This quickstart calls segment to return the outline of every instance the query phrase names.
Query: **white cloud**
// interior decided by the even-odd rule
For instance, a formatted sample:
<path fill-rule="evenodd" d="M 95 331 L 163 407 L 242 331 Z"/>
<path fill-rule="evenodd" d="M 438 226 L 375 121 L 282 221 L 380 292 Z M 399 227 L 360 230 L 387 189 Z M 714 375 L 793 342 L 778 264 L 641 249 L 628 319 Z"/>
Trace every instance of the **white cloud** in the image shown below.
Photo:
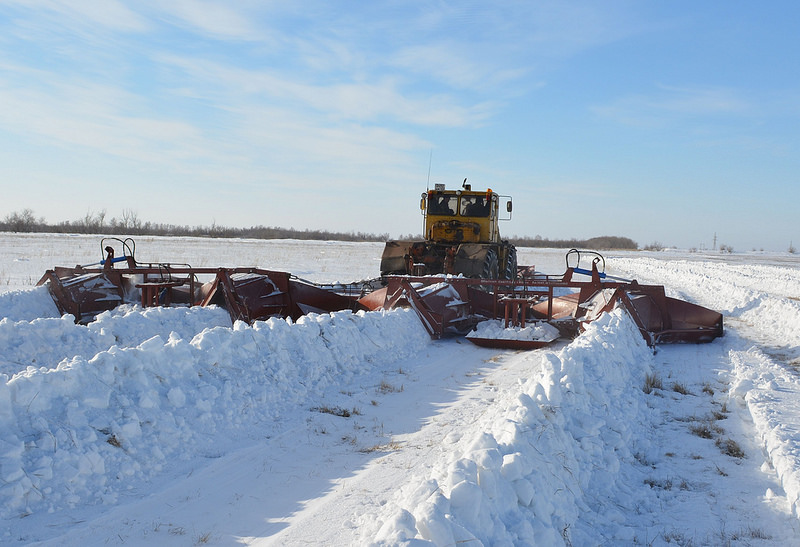
<path fill-rule="evenodd" d="M 248 9 L 248 3 L 238 2 L 217 2 L 206 0 L 171 0 L 164 2 L 160 0 L 151 5 L 158 17 L 165 17 L 178 26 L 184 26 L 202 34 L 217 38 L 240 40 L 261 40 L 266 37 L 254 20 L 255 10 Z"/>
<path fill-rule="evenodd" d="M 125 2 L 117 0 L 104 0 L 100 2 L 93 0 L 5 0 L 5 4 L 24 9 L 31 19 L 45 20 L 52 24 L 56 23 L 62 27 L 80 27 L 85 29 L 91 27 L 98 31 L 97 25 L 106 30 L 126 32 L 141 32 L 150 27 L 147 19 L 128 7 Z M 42 15 L 44 19 L 38 19 L 37 13 Z"/>
<path fill-rule="evenodd" d="M 54 77 L 47 91 L 30 88 L 15 88 L 8 85 L 0 86 L 0 101 L 5 106 L 0 112 L 0 126 L 16 133 L 44 148 L 49 145 L 120 157 L 148 163 L 168 163 L 189 158 L 213 156 L 213 148 L 204 146 L 202 132 L 195 126 L 186 122 L 142 115 L 140 97 L 114 87 L 83 80 L 60 81 Z"/>
<path fill-rule="evenodd" d="M 661 86 L 664 94 L 653 101 L 654 107 L 662 110 L 681 114 L 702 115 L 746 113 L 750 108 L 748 102 L 740 93 L 732 89 L 709 87 L 685 87 Z"/>
<path fill-rule="evenodd" d="M 502 84 L 518 78 L 524 74 L 524 69 L 511 70 L 503 69 L 504 61 L 499 59 L 494 63 L 488 63 L 471 55 L 469 49 L 450 43 L 430 43 L 406 47 L 398 51 L 388 62 L 392 65 L 412 73 L 423 74 L 452 88 L 461 89 L 495 89 Z"/>
<path fill-rule="evenodd" d="M 693 87 L 661 86 L 652 94 L 632 94 L 624 96 L 608 104 L 593 107 L 593 112 L 600 116 L 614 120 L 620 123 L 637 126 L 658 126 L 683 120 L 710 117 L 721 115 L 733 115 L 740 116 L 752 112 L 751 104 L 740 92 L 732 89 L 699 86 Z"/>
<path fill-rule="evenodd" d="M 208 61 L 174 56 L 162 57 L 161 62 L 181 69 L 197 87 L 209 89 L 221 104 L 246 104 L 263 102 L 273 105 L 279 104 L 290 110 L 310 108 L 331 120 L 374 122 L 397 122 L 416 125 L 458 127 L 478 124 L 485 120 L 496 105 L 488 101 L 467 105 L 460 105 L 453 96 L 447 94 L 413 93 L 402 91 L 402 80 L 385 78 L 372 82 L 307 82 L 293 74 L 276 70 L 239 68 Z"/>

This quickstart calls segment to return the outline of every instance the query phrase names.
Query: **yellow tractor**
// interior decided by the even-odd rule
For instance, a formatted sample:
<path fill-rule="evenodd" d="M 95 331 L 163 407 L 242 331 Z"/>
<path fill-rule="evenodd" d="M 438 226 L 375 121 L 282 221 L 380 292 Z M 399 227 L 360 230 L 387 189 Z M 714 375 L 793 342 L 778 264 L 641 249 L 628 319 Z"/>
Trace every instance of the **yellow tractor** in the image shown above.
<path fill-rule="evenodd" d="M 441 274 L 462 275 L 466 277 L 492 279 L 515 279 L 517 274 L 516 248 L 506 240 L 501 240 L 498 221 L 511 219 L 512 203 L 510 196 L 502 196 L 489 189 L 482 191 L 473 191 L 465 179 L 461 190 L 446 190 L 444 184 L 436 184 L 434 189 L 422 194 L 420 206 L 424 219 L 424 241 L 387 241 L 381 260 L 381 275 L 410 275 L 417 276 Z"/>

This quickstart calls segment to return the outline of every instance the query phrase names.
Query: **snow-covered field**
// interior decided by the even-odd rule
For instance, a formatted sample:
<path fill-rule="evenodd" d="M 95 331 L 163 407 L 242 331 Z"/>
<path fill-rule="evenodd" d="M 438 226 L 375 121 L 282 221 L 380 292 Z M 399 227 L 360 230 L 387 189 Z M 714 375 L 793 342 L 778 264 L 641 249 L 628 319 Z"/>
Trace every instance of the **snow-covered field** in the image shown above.
<path fill-rule="evenodd" d="M 460 338 L 432 342 L 411 311 L 336 314 L 232 326 L 224 309 L 122 307 L 83 327 L 58 316 L 46 289 L 31 287 L 51 266 L 94 263 L 101 258 L 98 236 L 0 235 L 0 544 L 68 545 L 798 545 L 800 535 L 800 260 L 789 254 L 608 253 L 608 273 L 666 285 L 669 293 L 724 312 L 727 335 L 710 344 L 665 346 L 650 351 L 623 312 L 605 315 L 574 341 L 558 341 L 544 350 L 520 352 L 481 349 Z M 189 263 L 196 266 L 256 266 L 285 271 L 318 282 L 350 281 L 377 276 L 381 244 L 322 242 L 138 238 L 137 259 Z M 563 250 L 520 249 L 520 261 L 552 274 L 564 271 Z"/>

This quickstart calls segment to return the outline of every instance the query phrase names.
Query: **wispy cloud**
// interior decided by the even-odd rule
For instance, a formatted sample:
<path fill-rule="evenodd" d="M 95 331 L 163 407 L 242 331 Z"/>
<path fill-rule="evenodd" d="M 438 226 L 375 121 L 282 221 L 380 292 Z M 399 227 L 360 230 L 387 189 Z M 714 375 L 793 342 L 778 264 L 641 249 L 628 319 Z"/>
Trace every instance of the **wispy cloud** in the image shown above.
<path fill-rule="evenodd" d="M 264 98 L 270 82 L 254 83 L 247 93 L 232 94 L 239 81 L 229 73 L 207 72 L 227 79 L 227 87 L 214 96 L 211 104 L 222 110 L 213 123 L 206 119 L 184 119 L 176 115 L 164 116 L 154 110 L 147 99 L 118 87 L 76 77 L 65 80 L 48 71 L 19 69 L 27 82 L 40 81 L 42 89 L 31 87 L 19 88 L 7 83 L 0 84 L 0 128 L 20 135 L 41 147 L 55 146 L 67 152 L 89 157 L 94 154 L 118 158 L 149 169 L 189 177 L 199 184 L 235 180 L 240 186 L 267 180 L 289 185 L 308 176 L 307 183 L 316 179 L 319 185 L 329 185 L 331 180 L 352 181 L 354 172 L 373 173 L 388 170 L 402 172 L 407 153 L 430 148 L 431 144 L 411 133 L 377 125 L 359 123 L 359 119 L 343 120 L 341 113 L 333 117 L 330 111 L 315 110 L 302 101 L 288 106 L 283 99 L 299 91 L 290 87 L 282 91 L 279 102 L 274 95 Z M 319 177 L 319 169 L 325 172 L 325 178 Z M 253 79 L 243 74 L 243 81 Z M 359 102 L 353 98 L 354 110 Z"/>
<path fill-rule="evenodd" d="M 591 109 L 595 114 L 624 124 L 636 126 L 659 126 L 678 122 L 682 120 L 707 118 L 724 115 L 742 116 L 754 112 L 751 103 L 740 91 L 727 88 L 699 86 L 695 87 L 682 87 L 661 85 L 651 94 L 629 94 L 605 105 L 596 106 Z"/>
<path fill-rule="evenodd" d="M 476 57 L 470 49 L 453 43 L 440 42 L 406 47 L 396 52 L 394 56 L 387 60 L 389 64 L 411 74 L 423 75 L 452 89 L 496 93 L 505 85 L 519 81 L 528 73 L 526 68 L 516 67 L 499 59 L 493 63 Z"/>
<path fill-rule="evenodd" d="M 63 29 L 87 30 L 91 28 L 96 32 L 107 30 L 126 32 L 141 32 L 147 30 L 150 26 L 147 18 L 142 16 L 136 11 L 128 7 L 125 2 L 117 0 L 105 0 L 99 3 L 92 0 L 4 0 L 8 8 L 16 8 L 27 14 L 35 14 L 39 25 L 43 23 L 60 25 Z"/>
<path fill-rule="evenodd" d="M 203 35 L 224 40 L 246 40 L 265 41 L 268 37 L 259 26 L 255 18 L 259 10 L 253 9 L 253 5 L 247 2 L 230 3 L 226 2 L 216 2 L 208 0 L 172 0 L 168 2 L 155 2 L 150 5 L 154 16 Z"/>
<path fill-rule="evenodd" d="M 328 123 L 334 120 L 367 122 L 371 123 L 388 121 L 414 125 L 459 127 L 480 123 L 490 115 L 494 104 L 488 100 L 471 104 L 446 93 L 437 94 L 408 92 L 403 89 L 403 79 L 385 77 L 365 82 L 341 81 L 307 82 L 281 70 L 239 68 L 195 58 L 170 56 L 161 58 L 162 63 L 180 70 L 186 75 L 185 80 L 200 89 L 208 89 L 220 104 L 252 103 L 262 101 L 273 106 L 281 104 L 290 109 L 311 109 L 324 116 Z"/>
<path fill-rule="evenodd" d="M 7 86 L 0 86 L 0 101 L 5 106 L 0 112 L 0 126 L 49 144 L 65 148 L 78 147 L 139 161 L 173 161 L 201 155 L 199 151 L 189 152 L 201 137 L 198 129 L 190 124 L 179 121 L 126 113 L 133 111 L 140 98 L 115 88 L 85 81 L 56 82 L 46 91 L 26 89 L 24 93 Z"/>

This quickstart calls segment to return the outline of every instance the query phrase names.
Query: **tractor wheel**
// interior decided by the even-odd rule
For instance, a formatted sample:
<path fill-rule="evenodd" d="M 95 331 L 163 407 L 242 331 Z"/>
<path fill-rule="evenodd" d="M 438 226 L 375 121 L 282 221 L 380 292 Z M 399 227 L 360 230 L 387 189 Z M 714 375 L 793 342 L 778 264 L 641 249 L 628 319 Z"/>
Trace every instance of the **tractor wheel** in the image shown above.
<path fill-rule="evenodd" d="M 508 258 L 507 256 L 506 266 L 504 274 L 504 278 L 510 280 L 515 280 L 517 276 L 517 262 L 516 249 L 511 247 L 508 252 Z"/>
<path fill-rule="evenodd" d="M 489 249 L 486 254 L 482 271 L 481 278 L 486 279 L 497 279 L 499 275 L 499 271 L 497 254 L 494 249 Z"/>

